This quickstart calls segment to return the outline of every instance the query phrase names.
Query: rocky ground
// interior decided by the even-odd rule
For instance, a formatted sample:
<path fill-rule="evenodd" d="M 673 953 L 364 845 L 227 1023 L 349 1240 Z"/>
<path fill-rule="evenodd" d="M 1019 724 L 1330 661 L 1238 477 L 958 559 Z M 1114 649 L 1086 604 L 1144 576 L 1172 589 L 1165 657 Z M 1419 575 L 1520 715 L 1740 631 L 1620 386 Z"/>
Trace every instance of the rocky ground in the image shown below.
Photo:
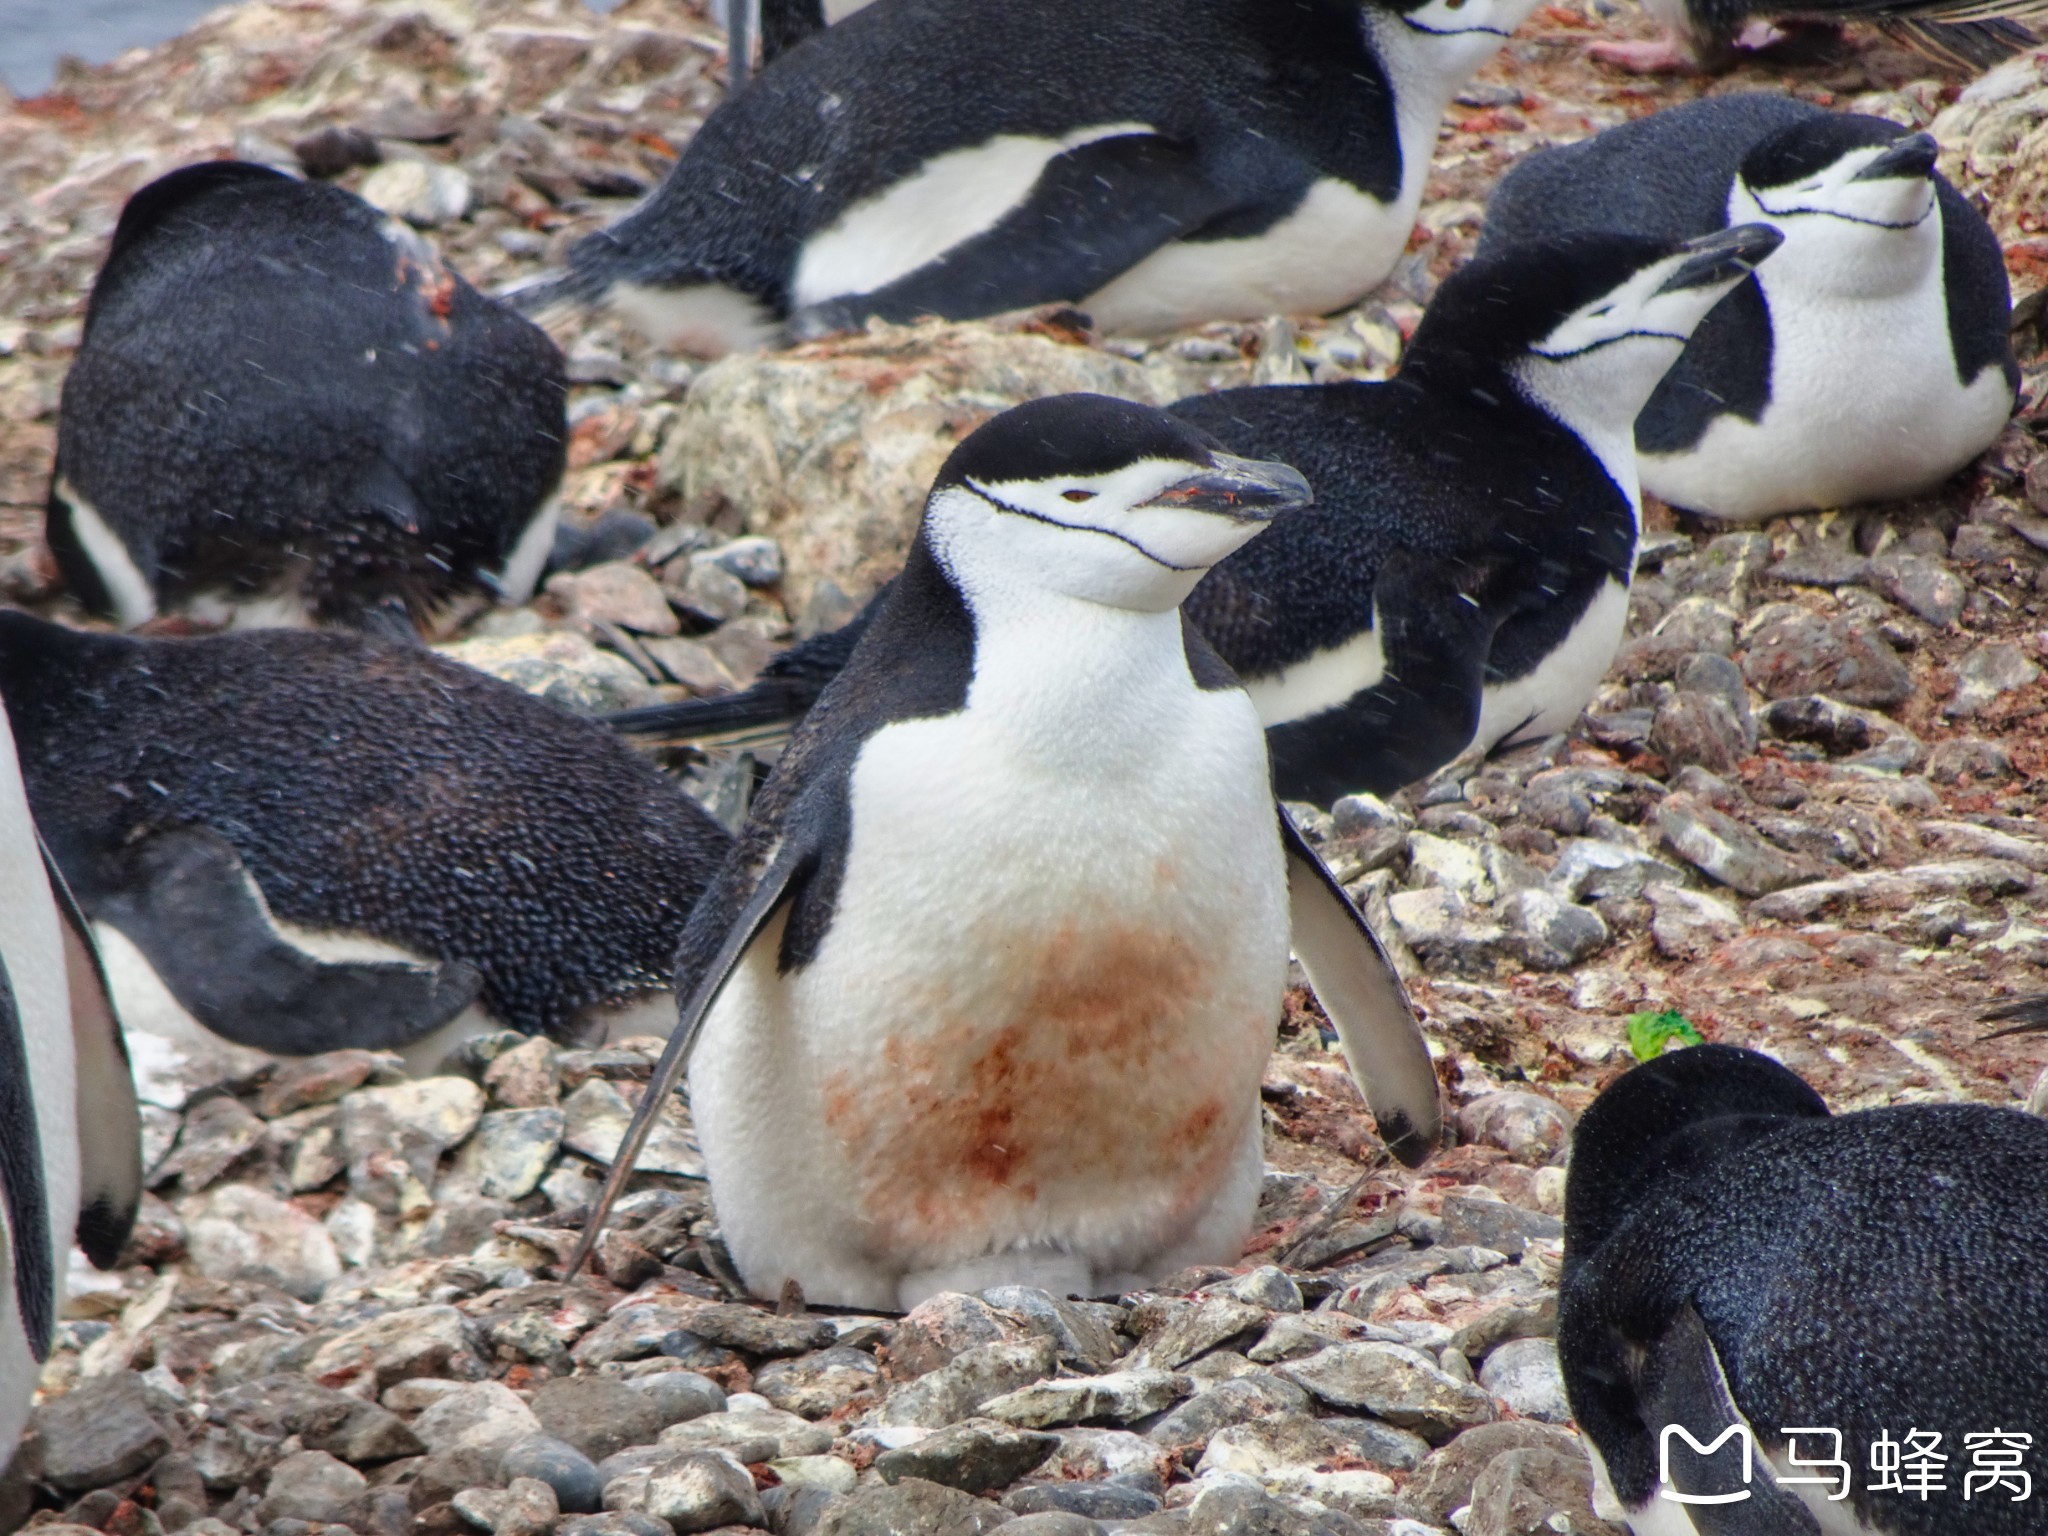
<path fill-rule="evenodd" d="M 2040 1108 L 2048 1044 L 1983 1038 L 1983 1006 L 2042 986 L 2048 843 L 2039 833 L 2048 464 L 2026 415 L 1975 469 L 1922 502 L 1726 530 L 1653 511 L 1626 648 L 1575 737 L 1305 818 L 1395 948 L 1439 1051 L 1460 1140 L 1418 1175 L 1391 1168 L 1302 994 L 1265 1087 L 1272 1175 L 1247 1263 L 1105 1303 L 1017 1290 L 939 1299 L 903 1320 L 741 1305 L 715 1234 L 683 1112 L 672 1114 L 594 1274 L 562 1284 L 558 1268 L 646 1075 L 652 1047 L 578 1051 L 500 1037 L 416 1084 L 365 1052 L 282 1065 L 246 1052 L 139 1045 L 152 1191 L 126 1269 L 80 1282 L 1 1514 L 125 1535 L 665 1535 L 702 1530 L 1091 1532 L 1600 1532 L 1558 1387 L 1551 1333 L 1568 1124 L 1628 1057 L 1627 1016 L 1676 1008 L 1710 1038 L 1771 1049 L 1844 1108 L 1956 1096 Z M 1649 28 L 1596 3 L 1547 6 L 1454 106 L 1411 257 L 1380 296 L 1336 320 L 1216 327 L 1142 347 L 1095 342 L 1067 315 L 873 334 L 705 368 L 649 355 L 602 325 L 562 336 L 574 372 L 571 519 L 628 531 L 619 559 L 554 581 L 528 610 L 449 615 L 450 652 L 585 709 L 716 691 L 745 681 L 788 637 L 838 622 L 892 567 L 930 474 L 953 441 L 1005 404 L 1062 387 L 1162 400 L 1217 383 L 1383 375 L 1437 278 L 1471 247 L 1485 191 L 1516 153 L 1710 90 L 1776 88 L 1937 128 L 1954 175 L 2007 239 L 2032 394 L 2038 398 L 2048 68 L 2022 58 L 1972 86 L 1861 32 L 1809 62 L 1753 63 L 1716 82 L 1629 79 L 1587 65 L 1582 43 Z M 37 541 L 60 381 L 121 198 L 176 163 L 223 153 L 322 170 L 417 223 L 482 287 L 530 274 L 653 182 L 716 96 L 723 67 L 717 34 L 681 0 L 633 0 L 603 19 L 570 0 L 258 0 L 0 113 L 0 596 L 71 617 Z M 629 512 L 662 525 L 638 551 Z"/>

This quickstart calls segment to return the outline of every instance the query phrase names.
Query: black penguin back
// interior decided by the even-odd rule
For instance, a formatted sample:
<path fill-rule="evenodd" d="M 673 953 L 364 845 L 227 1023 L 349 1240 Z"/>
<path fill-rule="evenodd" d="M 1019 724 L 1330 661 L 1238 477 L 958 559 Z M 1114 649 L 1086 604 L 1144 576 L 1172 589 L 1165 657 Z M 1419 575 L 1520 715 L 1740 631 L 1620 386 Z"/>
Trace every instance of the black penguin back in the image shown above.
<path fill-rule="evenodd" d="M 560 480 L 566 456 L 563 361 L 544 333 L 443 266 L 414 235 L 344 190 L 233 162 L 189 166 L 145 187 L 128 203 L 93 291 L 80 351 L 64 384 L 50 539 L 68 582 L 102 609 L 109 599 L 84 551 L 66 490 L 96 510 L 161 597 L 174 602 L 209 588 L 252 597 L 287 576 L 319 618 L 350 621 L 388 597 L 402 598 L 416 614 L 498 568 Z"/>
<path fill-rule="evenodd" d="M 1734 1402 L 1765 1446 L 1781 1446 L 1788 1426 L 1839 1428 L 1855 1477 L 1849 1505 L 1871 1528 L 1915 1536 L 1967 1530 L 2001 1536 L 2040 1531 L 2039 1516 L 2006 1492 L 1963 1499 L 1964 1475 L 1973 1463 L 1964 1436 L 2048 1422 L 2048 1383 L 2010 1362 L 2032 1356 L 2048 1324 L 2048 1123 L 2017 1112 L 1970 1104 L 1898 1106 L 1830 1117 L 1803 1082 L 1764 1056 L 1732 1048 L 1694 1047 L 1630 1073 L 1589 1109 L 1575 1136 L 1566 1225 L 1567 1265 L 1560 1295 L 1560 1350 L 1576 1418 L 1599 1448 L 1623 1502 L 1639 1503 L 1655 1485 L 1657 1413 L 1631 1395 L 1632 1360 L 1691 1312 L 1704 1322 Z M 1870 1490 L 1871 1447 L 1882 1434 L 1899 1443 L 1910 1429 L 1941 1433 L 1948 1487 L 1926 1499 Z"/>
<path fill-rule="evenodd" d="M 427 957 L 468 962 L 483 973 L 483 1001 L 494 1016 L 519 1029 L 568 1037 L 580 1011 L 667 985 L 672 955 L 688 914 L 731 842 L 709 816 L 601 726 L 429 650 L 335 631 L 250 631 L 176 642 L 75 633 L 16 612 L 0 612 L 0 678 L 33 810 L 59 864 L 88 913 L 103 907 L 131 881 L 130 856 L 158 833 L 202 827 L 230 845 L 277 918 L 315 931 L 365 934 Z"/>

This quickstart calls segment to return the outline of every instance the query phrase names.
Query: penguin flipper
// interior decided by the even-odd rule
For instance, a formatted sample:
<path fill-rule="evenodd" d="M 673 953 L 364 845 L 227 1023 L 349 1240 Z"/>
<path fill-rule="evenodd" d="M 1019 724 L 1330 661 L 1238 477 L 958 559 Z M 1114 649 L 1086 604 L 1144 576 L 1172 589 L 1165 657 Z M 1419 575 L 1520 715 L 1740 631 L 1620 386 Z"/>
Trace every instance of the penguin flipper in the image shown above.
<path fill-rule="evenodd" d="M 56 1266 L 50 1238 L 48 1193 L 43 1174 L 41 1138 L 32 1094 L 26 1036 L 4 958 L 0 956 L 0 1203 L 4 1203 L 16 1306 L 32 1358 L 40 1363 L 47 1358 L 56 1320 Z"/>
<path fill-rule="evenodd" d="M 1666 1464 L 1675 1490 L 1692 1498 L 1727 1498 L 1732 1502 L 1682 1504 L 1699 1536 L 1821 1536 L 1821 1527 L 1806 1505 L 1778 1485 L 1769 1462 L 1735 1443 L 1749 1428 L 1733 1400 L 1718 1352 L 1699 1312 L 1689 1302 L 1682 1305 L 1643 1363 L 1640 1384 L 1643 1423 L 1660 1436 L 1666 1426 L 1681 1426 L 1697 1446 L 1712 1446 L 1723 1434 L 1736 1434 L 1714 1455 L 1695 1454 L 1673 1435 Z"/>
<path fill-rule="evenodd" d="M 1363 917 L 1282 807 L 1278 815 L 1287 862 L 1293 946 L 1323 1007 L 1335 1027 L 1353 1076 L 1364 1092 L 1383 1141 L 1404 1166 L 1417 1166 L 1435 1149 L 1441 1135 L 1442 1115 L 1436 1073 L 1405 991 L 1387 955 Z"/>
<path fill-rule="evenodd" d="M 116 927 L 137 946 L 182 1006 L 207 1028 L 236 1043 L 284 1055 L 314 1054 L 344 1047 L 387 1049 L 402 1047 L 444 1025 L 477 997 L 483 977 L 466 962 L 417 963 L 319 960 L 281 938 L 254 881 L 231 845 L 206 827 L 185 826 L 156 833 L 128 849 L 127 879 L 92 914 Z"/>
<path fill-rule="evenodd" d="M 101 1269 L 113 1269 L 134 1225 L 143 1190 L 139 1105 L 123 1035 L 89 926 L 46 847 L 42 850 L 43 863 L 62 924 L 76 1076 L 77 1125 L 93 1127 L 92 1135 L 80 1135 L 81 1186 L 75 1239 L 90 1261 Z"/>
<path fill-rule="evenodd" d="M 871 316 L 899 324 L 932 317 L 963 320 L 1044 304 L 1080 302 L 1166 244 L 1235 209 L 1243 199 L 1210 177 L 1193 148 L 1152 132 L 1138 131 L 1086 143 L 1054 157 L 1024 200 L 990 226 L 925 265 L 870 292 L 831 298 L 802 310 L 792 320 L 792 335 L 807 337 L 856 328 Z"/>
<path fill-rule="evenodd" d="M 686 933 L 678 968 L 678 995 L 683 997 L 676 1029 L 671 1033 L 612 1160 L 611 1170 L 561 1274 L 564 1282 L 572 1281 L 593 1249 L 610 1210 L 623 1191 L 658 1113 L 683 1077 L 705 1021 L 729 977 L 776 918 L 801 897 L 818 865 L 819 843 L 797 831 L 781 841 L 709 961 L 697 970 L 686 996 L 680 985 L 690 974 L 690 935 Z M 745 874 L 736 855 L 721 872 L 720 881 L 700 901 L 700 912 L 713 907 L 723 887 Z"/>

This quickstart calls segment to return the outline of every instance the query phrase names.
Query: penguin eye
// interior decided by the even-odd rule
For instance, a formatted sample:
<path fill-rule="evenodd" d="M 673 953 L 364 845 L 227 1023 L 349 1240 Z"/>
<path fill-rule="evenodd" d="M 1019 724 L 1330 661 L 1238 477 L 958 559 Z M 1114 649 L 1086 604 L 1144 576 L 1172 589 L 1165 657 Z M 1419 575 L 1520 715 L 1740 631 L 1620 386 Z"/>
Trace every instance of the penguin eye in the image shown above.
<path fill-rule="evenodd" d="M 1062 496 L 1064 500 L 1074 503 L 1084 502 L 1094 499 L 1098 493 L 1094 491 L 1080 488 L 1074 488 L 1063 491 Z"/>
<path fill-rule="evenodd" d="M 1462 9 L 1466 0 L 1445 0 L 1447 9 L 1454 11 Z"/>

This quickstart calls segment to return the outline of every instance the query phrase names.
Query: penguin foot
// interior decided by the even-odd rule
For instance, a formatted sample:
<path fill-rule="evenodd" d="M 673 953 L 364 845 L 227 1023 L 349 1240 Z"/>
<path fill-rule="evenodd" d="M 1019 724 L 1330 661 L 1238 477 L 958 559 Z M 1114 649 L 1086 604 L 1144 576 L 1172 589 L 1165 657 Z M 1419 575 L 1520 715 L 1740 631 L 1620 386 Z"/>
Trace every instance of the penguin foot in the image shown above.
<path fill-rule="evenodd" d="M 1586 48 L 1587 55 L 1597 61 L 1632 74 L 1689 74 L 1702 72 L 1702 63 L 1691 44 L 1674 33 L 1669 33 L 1655 41 L 1622 41 L 1590 43 Z"/>

